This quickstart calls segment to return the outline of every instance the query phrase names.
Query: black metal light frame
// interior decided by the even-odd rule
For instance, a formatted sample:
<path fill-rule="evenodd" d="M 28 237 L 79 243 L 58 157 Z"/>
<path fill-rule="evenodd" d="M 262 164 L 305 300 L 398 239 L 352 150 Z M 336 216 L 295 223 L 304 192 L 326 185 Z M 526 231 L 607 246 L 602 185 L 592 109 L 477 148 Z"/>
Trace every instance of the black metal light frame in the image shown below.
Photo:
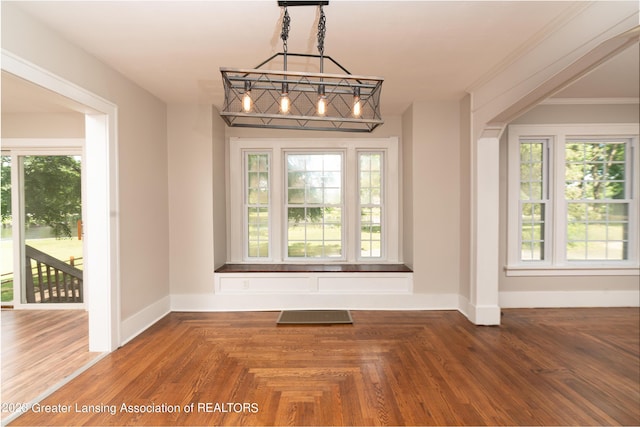
<path fill-rule="evenodd" d="M 321 7 L 329 1 L 281 1 L 277 3 L 285 9 L 282 35 L 284 51 L 275 54 L 252 69 L 220 68 L 226 98 L 220 115 L 230 127 L 243 127 L 358 132 L 370 132 L 383 123 L 380 112 L 380 97 L 383 78 L 370 76 L 354 75 L 332 58 L 324 55 L 324 14 Z M 287 52 L 288 22 L 287 6 L 310 6 L 320 6 L 321 18 L 318 27 L 318 45 L 319 55 L 292 53 Z M 299 72 L 287 70 L 287 57 L 317 58 L 320 62 L 320 73 Z M 325 58 L 346 74 L 324 73 L 324 62 Z M 282 58 L 282 71 L 275 71 L 260 68 L 279 58 Z M 284 113 L 281 108 L 282 96 L 287 96 L 291 107 Z M 318 111 L 318 102 L 321 97 L 326 104 L 326 110 L 323 114 Z"/>

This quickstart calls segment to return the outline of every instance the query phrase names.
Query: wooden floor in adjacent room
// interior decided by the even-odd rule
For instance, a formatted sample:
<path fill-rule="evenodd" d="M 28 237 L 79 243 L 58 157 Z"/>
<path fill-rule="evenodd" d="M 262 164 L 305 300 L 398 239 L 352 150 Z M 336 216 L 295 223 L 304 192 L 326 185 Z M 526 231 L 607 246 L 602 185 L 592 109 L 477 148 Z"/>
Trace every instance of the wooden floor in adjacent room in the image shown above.
<path fill-rule="evenodd" d="M 37 408 L 14 421 L 15 425 L 640 425 L 640 320 L 638 308 L 608 309 L 505 310 L 501 327 L 476 327 L 456 311 L 422 311 L 396 312 L 352 311 L 354 325 L 314 326 L 276 326 L 277 312 L 194 313 L 171 313 L 124 347 L 112 353 L 43 401 Z"/>
<path fill-rule="evenodd" d="M 7 310 L 3 309 L 1 313 L 1 369 L 0 376 L 1 382 L 2 416 L 3 420 L 12 415 L 11 406 L 18 404 L 28 403 L 75 372 L 79 368 L 97 357 L 99 353 L 90 353 L 88 347 L 88 321 L 87 312 L 83 310 Z"/>

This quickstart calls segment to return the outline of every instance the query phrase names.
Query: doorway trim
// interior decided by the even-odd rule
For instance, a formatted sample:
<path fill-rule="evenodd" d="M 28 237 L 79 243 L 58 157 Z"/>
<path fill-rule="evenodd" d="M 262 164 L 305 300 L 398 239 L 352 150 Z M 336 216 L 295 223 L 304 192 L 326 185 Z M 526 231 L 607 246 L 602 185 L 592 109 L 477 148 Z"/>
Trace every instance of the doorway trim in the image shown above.
<path fill-rule="evenodd" d="M 86 221 L 85 228 L 86 247 L 85 264 L 87 290 L 86 299 L 89 321 L 89 350 L 93 352 L 107 352 L 115 350 L 120 344 L 120 276 L 117 144 L 117 105 L 3 49 L 1 56 L 1 69 L 85 106 L 85 139 L 84 150 L 87 173 Z"/>

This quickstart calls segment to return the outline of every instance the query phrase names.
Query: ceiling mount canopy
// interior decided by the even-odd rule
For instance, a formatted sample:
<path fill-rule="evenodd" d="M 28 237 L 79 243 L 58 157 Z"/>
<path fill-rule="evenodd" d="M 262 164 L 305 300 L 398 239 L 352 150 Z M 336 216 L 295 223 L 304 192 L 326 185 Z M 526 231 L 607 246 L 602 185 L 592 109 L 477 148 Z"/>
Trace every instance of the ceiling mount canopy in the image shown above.
<path fill-rule="evenodd" d="M 284 9 L 283 13 L 281 37 L 283 44 L 283 51 L 275 54 L 252 69 L 220 68 L 225 94 L 224 104 L 220 115 L 229 126 L 286 129 L 323 130 L 355 132 L 370 132 L 383 123 L 380 113 L 380 96 L 383 79 L 379 77 L 354 75 L 332 58 L 324 55 L 324 42 L 326 30 L 326 19 L 323 8 L 329 1 L 278 1 L 278 5 Z M 319 8 L 317 43 L 319 54 L 289 53 L 287 44 L 291 20 L 287 8 L 293 6 L 315 6 Z M 319 60 L 319 72 L 305 72 L 288 70 L 289 57 L 315 58 Z M 263 69 L 266 64 L 272 65 L 281 59 L 282 70 Z M 324 73 L 325 58 L 337 73 Z"/>

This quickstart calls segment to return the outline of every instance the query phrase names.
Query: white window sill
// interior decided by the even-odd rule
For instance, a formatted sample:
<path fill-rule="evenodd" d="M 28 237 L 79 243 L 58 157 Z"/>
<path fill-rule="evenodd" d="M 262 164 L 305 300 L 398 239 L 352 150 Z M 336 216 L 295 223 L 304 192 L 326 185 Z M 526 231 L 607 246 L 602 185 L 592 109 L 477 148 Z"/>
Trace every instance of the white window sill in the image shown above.
<path fill-rule="evenodd" d="M 590 264 L 586 265 L 550 266 L 549 265 L 541 266 L 524 265 L 504 266 L 505 275 L 510 277 L 525 276 L 640 276 L 640 266 L 636 264 L 614 265 L 606 265 Z"/>

